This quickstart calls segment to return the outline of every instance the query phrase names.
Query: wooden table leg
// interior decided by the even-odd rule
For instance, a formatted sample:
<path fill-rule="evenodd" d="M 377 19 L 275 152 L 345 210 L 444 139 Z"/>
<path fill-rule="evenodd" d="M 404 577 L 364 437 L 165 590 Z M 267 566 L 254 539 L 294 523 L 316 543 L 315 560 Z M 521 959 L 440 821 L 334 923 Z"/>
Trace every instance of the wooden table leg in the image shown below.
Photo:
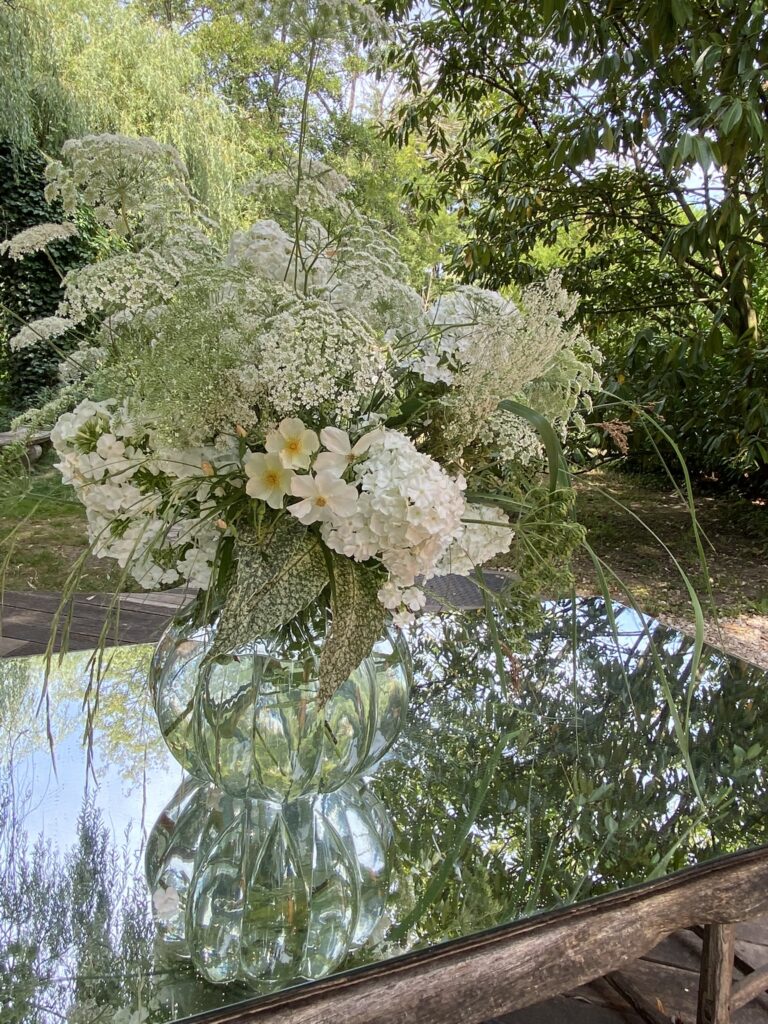
<path fill-rule="evenodd" d="M 730 1008 L 734 953 L 734 926 L 729 924 L 711 924 L 706 927 L 704 931 L 698 1001 L 697 1024 L 730 1024 Z"/>

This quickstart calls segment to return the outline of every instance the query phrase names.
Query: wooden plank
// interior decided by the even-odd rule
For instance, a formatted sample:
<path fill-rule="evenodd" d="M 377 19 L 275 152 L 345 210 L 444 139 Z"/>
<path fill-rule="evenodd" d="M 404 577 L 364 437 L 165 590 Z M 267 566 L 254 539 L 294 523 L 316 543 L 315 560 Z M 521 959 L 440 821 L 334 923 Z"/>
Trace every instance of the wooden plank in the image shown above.
<path fill-rule="evenodd" d="M 591 1003 L 568 996 L 561 996 L 522 1010 L 500 1017 L 485 1021 L 484 1024 L 562 1024 L 566 1020 L 570 1024 L 636 1024 L 642 1024 L 641 1018 L 597 1003 Z M 393 1008 L 392 1021 L 400 1021 L 397 1010 Z M 468 1014 L 466 1021 L 472 1019 Z"/>
<path fill-rule="evenodd" d="M 646 997 L 627 974 L 620 972 L 614 972 L 605 976 L 605 980 L 619 992 L 645 1024 L 674 1024 L 671 1018 Z"/>
<path fill-rule="evenodd" d="M 47 614 L 52 616 L 65 607 L 72 607 L 85 618 L 103 619 L 106 611 L 114 612 L 117 608 L 127 616 L 141 616 L 151 619 L 169 618 L 173 609 L 148 605 L 125 604 L 122 596 L 115 600 L 114 595 L 75 595 L 74 599 L 63 606 L 60 594 L 5 592 L 0 603 L 0 614 L 8 614 L 18 610 L 32 611 L 42 615 Z"/>
<path fill-rule="evenodd" d="M 654 1005 L 673 1020 L 682 1024 L 695 1024 L 698 1007 L 698 974 L 686 970 L 649 961 L 643 956 L 622 971 Z M 754 1002 L 732 1013 L 732 1024 L 768 1024 L 768 1011 L 762 1004 Z"/>
<path fill-rule="evenodd" d="M 761 967 L 740 981 L 735 983 L 732 988 L 730 1004 L 732 1010 L 736 1010 L 752 1001 L 767 991 L 768 987 L 768 967 Z"/>
<path fill-rule="evenodd" d="M 734 962 L 734 949 L 735 935 L 733 925 L 725 923 L 710 923 L 705 929 L 702 954 L 702 964 L 698 997 L 697 1024 L 730 1024 L 730 1004 Z"/>
<path fill-rule="evenodd" d="M 16 656 L 20 653 L 20 649 L 24 646 L 25 641 L 22 639 L 7 637 L 0 634 L 0 657 Z"/>
<path fill-rule="evenodd" d="M 140 607 L 125 608 L 119 603 L 112 608 L 89 604 L 78 598 L 70 607 L 61 610 L 59 627 L 63 629 L 68 619 L 70 636 L 90 637 L 90 646 L 95 646 L 108 619 L 109 620 L 108 637 L 114 642 L 148 642 L 159 638 L 173 614 L 169 609 L 153 609 L 148 611 Z M 0 610 L 0 634 L 10 638 L 31 639 L 47 643 L 55 614 L 60 610 L 60 599 L 55 595 L 8 595 Z"/>
<path fill-rule="evenodd" d="M 723 923 L 763 911 L 768 904 L 768 848 L 712 861 L 661 880 L 544 915 L 503 928 L 421 951 L 201 1016 L 196 1020 L 232 1024 L 391 1024 L 394 1013 L 401 1024 L 461 1024 L 497 1016 L 532 1005 L 608 971 L 623 969 L 665 935 L 698 921 Z"/>
<path fill-rule="evenodd" d="M 579 987 L 566 994 L 574 998 L 586 997 L 588 1001 L 595 1002 L 619 1012 L 625 1020 L 634 1024 L 643 1024 L 642 1020 L 630 1006 L 620 993 L 602 977 L 596 979 L 584 986 Z"/>
<path fill-rule="evenodd" d="M 665 938 L 651 950 L 644 954 L 643 960 L 683 970 L 698 976 L 701 964 L 701 951 L 702 943 L 701 939 L 690 931 L 679 931 Z"/>
<path fill-rule="evenodd" d="M 768 918 L 762 918 L 754 921 L 747 921 L 738 923 L 736 933 L 737 939 L 748 942 L 752 944 L 768 946 Z"/>
<path fill-rule="evenodd" d="M 41 431 L 33 432 L 23 429 L 12 431 L 6 431 L 0 432 L 0 448 L 16 443 L 21 442 L 27 445 L 44 444 L 50 441 L 50 432 L 46 431 Z"/>
<path fill-rule="evenodd" d="M 0 634 L 8 638 L 18 640 L 30 640 L 47 644 L 51 634 L 52 623 L 36 617 L 30 612 L 4 617 L 0 623 Z M 105 636 L 113 643 L 136 643 L 151 642 L 160 637 L 165 627 L 164 623 L 133 621 L 125 621 L 121 618 L 117 623 L 111 622 Z M 68 625 L 68 638 L 73 641 L 76 637 L 93 647 L 97 645 L 105 622 L 104 618 L 96 622 L 74 615 Z M 60 647 L 63 624 L 57 630 L 57 641 L 56 648 Z"/>

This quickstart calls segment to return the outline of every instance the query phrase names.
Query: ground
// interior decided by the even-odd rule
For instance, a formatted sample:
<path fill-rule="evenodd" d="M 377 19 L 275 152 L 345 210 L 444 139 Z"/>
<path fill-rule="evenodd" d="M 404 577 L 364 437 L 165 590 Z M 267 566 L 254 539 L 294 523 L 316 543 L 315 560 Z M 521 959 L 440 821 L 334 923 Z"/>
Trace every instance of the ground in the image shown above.
<path fill-rule="evenodd" d="M 683 578 L 671 555 L 689 577 L 703 605 L 707 623 L 707 641 L 768 669 L 768 504 L 721 495 L 704 494 L 694 497 L 696 517 L 701 530 L 711 589 L 710 595 L 694 539 L 689 508 L 671 481 L 645 480 L 623 473 L 595 470 L 576 479 L 578 516 L 587 529 L 592 546 L 622 580 L 641 609 L 683 629 L 692 630 L 693 612 Z M 591 558 L 581 551 L 576 564 L 578 593 L 591 594 L 597 589 Z M 617 583 L 612 588 L 617 599 L 627 601 Z"/>
<path fill-rule="evenodd" d="M 690 629 L 693 617 L 684 581 L 665 545 L 691 580 L 706 610 L 707 640 L 768 669 L 768 505 L 733 497 L 702 494 L 695 498 L 696 517 L 703 532 L 713 601 L 709 597 L 692 533 L 690 512 L 671 482 L 644 479 L 602 469 L 576 477 L 577 515 L 588 531 L 591 544 L 631 592 L 638 607 L 675 626 Z M 34 471 L 25 486 L 6 487 L 0 502 L 0 556 L 5 562 L 5 588 L 12 590 L 62 590 L 75 561 L 86 551 L 84 511 L 69 489 L 62 487 L 49 455 Z M 81 591 L 111 591 L 119 585 L 122 574 L 112 562 L 86 557 L 77 589 Z M 599 590 L 590 558 L 582 552 L 576 562 L 577 588 L 580 594 L 593 594 Z M 628 600 L 618 583 L 613 588 L 617 600 Z"/>

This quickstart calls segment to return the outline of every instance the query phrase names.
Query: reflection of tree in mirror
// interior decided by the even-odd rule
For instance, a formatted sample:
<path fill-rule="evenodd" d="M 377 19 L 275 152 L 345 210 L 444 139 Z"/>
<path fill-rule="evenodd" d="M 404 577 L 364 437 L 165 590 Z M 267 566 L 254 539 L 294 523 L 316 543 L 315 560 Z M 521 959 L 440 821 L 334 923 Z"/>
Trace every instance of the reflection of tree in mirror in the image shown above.
<path fill-rule="evenodd" d="M 56 747 L 72 734 L 85 732 L 86 722 L 83 707 L 89 687 L 91 651 L 72 653 L 53 667 L 48 684 L 47 712 L 41 705 L 45 673 L 44 658 L 7 659 L 3 664 L 0 691 L 0 757 L 5 761 L 17 759 L 35 750 L 45 750 L 49 747 L 48 729 Z M 166 760 L 166 751 L 156 721 L 146 681 L 151 650 L 147 647 L 127 646 L 108 651 L 105 658 L 104 678 L 99 682 L 98 703 L 91 693 L 94 727 L 92 737 L 98 776 L 109 766 L 118 766 L 122 777 L 131 785 L 141 782 L 145 773 Z"/>
<path fill-rule="evenodd" d="M 708 857 L 768 841 L 765 773 L 768 721 L 760 712 L 765 674 L 710 649 L 705 653 L 695 685 L 690 678 L 694 641 L 617 607 L 614 636 L 601 600 L 561 603 L 558 615 L 535 637 L 530 654 L 519 658 L 506 640 L 509 628 L 503 609 L 496 614 L 497 644 L 487 623 L 474 614 L 423 620 L 410 636 L 418 686 L 412 698 L 413 725 L 399 761 L 390 763 L 373 785 L 393 810 L 401 867 L 418 901 L 415 910 L 397 910 L 416 939 L 446 937 L 662 875 Z M 684 756 L 685 743 L 703 802 L 697 797 Z M 504 748 L 498 769 L 489 771 L 492 750 Z M 405 938 L 402 923 L 393 936 Z"/>
<path fill-rule="evenodd" d="M 203 985 L 190 971 L 153 962 L 153 926 L 140 864 L 127 852 L 129 845 L 117 846 L 96 809 L 85 803 L 78 819 L 77 840 L 64 854 L 42 839 L 31 844 L 25 832 L 23 804 L 7 776 L 0 778 L 0 1019 L 6 1024 L 148 1024 L 221 1004 L 221 995 Z"/>

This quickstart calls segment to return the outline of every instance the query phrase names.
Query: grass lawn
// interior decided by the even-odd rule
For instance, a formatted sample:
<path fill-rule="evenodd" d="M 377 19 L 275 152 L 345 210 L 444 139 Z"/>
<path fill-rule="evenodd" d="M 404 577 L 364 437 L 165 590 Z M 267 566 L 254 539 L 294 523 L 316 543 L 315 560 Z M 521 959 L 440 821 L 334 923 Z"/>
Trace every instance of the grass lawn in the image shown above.
<path fill-rule="evenodd" d="M 85 511 L 71 488 L 63 485 L 59 473 L 54 467 L 55 456 L 50 452 L 36 465 L 25 479 L 17 481 L 3 480 L 4 492 L 0 497 L 0 570 L 4 568 L 3 589 L 22 591 L 38 590 L 61 591 L 75 563 L 88 547 Z M 114 591 L 124 572 L 113 562 L 88 556 L 77 589 L 81 591 Z"/>

